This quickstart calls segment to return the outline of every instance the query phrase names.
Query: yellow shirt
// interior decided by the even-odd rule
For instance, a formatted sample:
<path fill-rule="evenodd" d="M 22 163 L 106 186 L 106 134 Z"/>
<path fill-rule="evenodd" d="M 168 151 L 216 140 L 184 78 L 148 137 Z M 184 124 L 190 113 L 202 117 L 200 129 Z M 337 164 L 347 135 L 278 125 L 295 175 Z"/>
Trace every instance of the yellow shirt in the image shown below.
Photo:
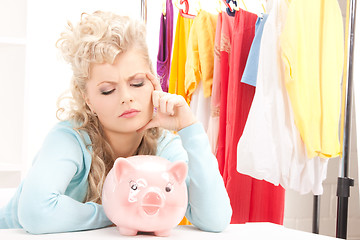
<path fill-rule="evenodd" d="M 169 93 L 175 93 L 183 96 L 186 100 L 185 87 L 185 68 L 186 56 L 187 58 L 186 52 L 191 26 L 193 22 L 193 19 L 183 17 L 179 14 L 178 16 L 176 29 L 173 50 L 173 54 L 170 71 L 169 86 Z"/>
<path fill-rule="evenodd" d="M 292 107 L 294 115 L 295 123 L 298 129 L 306 147 L 308 157 L 312 158 L 316 156 L 325 157 L 336 157 L 341 153 L 338 133 L 339 129 L 340 106 L 341 102 L 341 83 L 343 67 L 344 51 L 344 45 L 343 22 L 341 12 L 337 0 L 293 0 L 290 4 L 284 28 L 280 38 L 280 44 L 282 52 L 281 56 L 285 66 L 285 84 Z"/>
<path fill-rule="evenodd" d="M 190 102 L 192 96 L 200 81 L 202 82 L 204 97 L 206 98 L 211 96 L 213 78 L 214 60 L 214 50 L 217 15 L 212 14 L 205 11 L 201 10 L 196 17 L 191 28 L 187 50 L 187 58 L 185 66 L 185 87 L 186 99 Z"/>

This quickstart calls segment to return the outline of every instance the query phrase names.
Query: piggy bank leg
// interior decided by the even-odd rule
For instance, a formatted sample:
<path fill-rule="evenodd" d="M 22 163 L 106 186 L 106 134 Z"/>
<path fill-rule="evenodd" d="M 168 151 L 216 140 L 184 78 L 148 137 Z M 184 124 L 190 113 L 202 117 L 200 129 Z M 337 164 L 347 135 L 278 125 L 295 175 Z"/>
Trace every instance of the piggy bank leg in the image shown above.
<path fill-rule="evenodd" d="M 137 235 L 138 230 L 137 232 L 137 230 L 121 227 L 118 227 L 119 232 L 123 235 L 129 236 L 133 236 Z"/>
<path fill-rule="evenodd" d="M 155 236 L 166 237 L 170 235 L 171 231 L 171 228 L 170 230 L 156 231 L 154 233 Z"/>

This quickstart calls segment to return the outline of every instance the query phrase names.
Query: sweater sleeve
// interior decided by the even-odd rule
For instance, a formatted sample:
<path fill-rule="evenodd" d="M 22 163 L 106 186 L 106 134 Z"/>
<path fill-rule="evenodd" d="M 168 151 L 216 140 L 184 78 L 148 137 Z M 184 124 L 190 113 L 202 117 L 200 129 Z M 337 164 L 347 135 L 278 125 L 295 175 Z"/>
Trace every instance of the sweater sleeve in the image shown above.
<path fill-rule="evenodd" d="M 177 132 L 181 138 L 175 138 L 166 145 L 161 155 L 166 157 L 172 161 L 188 159 L 188 176 L 186 181 L 188 189 L 189 203 L 186 213 L 187 219 L 195 226 L 204 231 L 219 232 L 223 231 L 230 223 L 232 212 L 230 201 L 221 176 L 219 172 L 218 165 L 216 158 L 212 153 L 208 139 L 204 129 L 200 123 L 196 123 Z M 178 146 L 182 144 L 183 148 Z"/>
<path fill-rule="evenodd" d="M 52 131 L 47 137 L 41 149 L 36 158 L 32 167 L 23 183 L 22 191 L 19 198 L 18 213 L 19 221 L 23 228 L 27 231 L 35 234 L 73 231 L 99 228 L 112 224 L 105 215 L 101 205 L 92 202 L 82 203 L 64 194 L 72 179 L 78 177 L 83 177 L 82 185 L 87 186 L 83 181 L 88 175 L 83 173 L 84 169 L 84 153 L 78 138 L 73 133 L 64 131 Z"/>

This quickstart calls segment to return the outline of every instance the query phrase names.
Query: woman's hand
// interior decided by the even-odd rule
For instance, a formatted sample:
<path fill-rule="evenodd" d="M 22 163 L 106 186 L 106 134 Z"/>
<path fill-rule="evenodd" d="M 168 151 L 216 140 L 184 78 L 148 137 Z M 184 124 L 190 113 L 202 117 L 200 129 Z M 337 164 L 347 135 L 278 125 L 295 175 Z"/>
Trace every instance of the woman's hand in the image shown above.
<path fill-rule="evenodd" d="M 197 121 L 195 117 L 187 103 L 183 97 L 179 95 L 163 92 L 160 83 L 156 77 L 149 73 L 147 73 L 146 76 L 150 80 L 154 87 L 154 90 L 152 94 L 152 99 L 154 107 L 154 114 L 152 119 L 142 128 L 137 131 L 143 131 L 150 128 L 157 127 L 161 127 L 170 130 L 178 131 L 184 128 L 193 124 Z"/>

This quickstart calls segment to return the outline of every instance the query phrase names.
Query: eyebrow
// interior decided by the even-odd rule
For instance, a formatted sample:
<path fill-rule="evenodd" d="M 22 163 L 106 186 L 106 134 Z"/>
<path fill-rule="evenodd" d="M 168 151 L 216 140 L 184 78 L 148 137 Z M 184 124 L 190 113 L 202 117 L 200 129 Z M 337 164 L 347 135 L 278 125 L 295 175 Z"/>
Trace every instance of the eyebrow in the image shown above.
<path fill-rule="evenodd" d="M 132 80 L 138 77 L 145 77 L 146 79 L 146 73 L 139 72 L 141 73 L 136 73 L 127 78 L 127 82 L 128 81 Z M 109 81 L 105 80 L 107 81 L 103 81 L 97 84 L 97 86 L 98 86 L 104 83 L 109 83 L 113 84 L 118 82 L 114 81 Z"/>

